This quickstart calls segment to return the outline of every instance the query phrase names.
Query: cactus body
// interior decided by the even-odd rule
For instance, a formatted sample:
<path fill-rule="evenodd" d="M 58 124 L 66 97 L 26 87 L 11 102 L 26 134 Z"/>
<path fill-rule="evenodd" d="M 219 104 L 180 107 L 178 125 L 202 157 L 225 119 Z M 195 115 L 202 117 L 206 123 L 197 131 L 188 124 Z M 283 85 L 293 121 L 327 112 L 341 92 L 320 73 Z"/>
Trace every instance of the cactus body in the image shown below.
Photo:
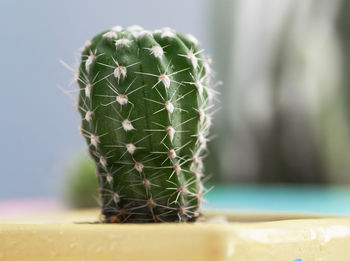
<path fill-rule="evenodd" d="M 78 104 L 82 118 L 81 133 L 85 138 L 89 147 L 89 151 L 97 166 L 103 214 L 106 222 L 156 222 L 193 221 L 200 215 L 204 188 L 201 182 L 203 170 L 202 158 L 205 150 L 210 122 L 208 108 L 211 98 L 211 91 L 208 86 L 210 72 L 207 60 L 202 57 L 195 38 L 190 35 L 185 36 L 170 29 L 147 31 L 135 26 L 126 30 L 119 27 L 115 27 L 96 36 L 84 46 L 79 70 L 78 81 L 80 88 Z"/>

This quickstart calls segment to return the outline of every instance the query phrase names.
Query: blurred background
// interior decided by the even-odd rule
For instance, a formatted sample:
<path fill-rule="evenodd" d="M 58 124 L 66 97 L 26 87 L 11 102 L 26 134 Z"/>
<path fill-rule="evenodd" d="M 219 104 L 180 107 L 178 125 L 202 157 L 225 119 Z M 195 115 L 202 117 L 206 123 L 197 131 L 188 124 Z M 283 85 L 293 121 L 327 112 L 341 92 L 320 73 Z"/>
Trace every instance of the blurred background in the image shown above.
<path fill-rule="evenodd" d="M 69 88 L 72 74 L 59 63 L 60 58 L 74 67 L 80 46 L 97 33 L 118 24 L 124 27 L 138 24 L 149 30 L 169 26 L 178 31 L 195 35 L 205 50 L 212 55 L 217 80 L 222 80 L 218 105 L 221 109 L 216 116 L 212 131 L 217 136 L 210 145 L 210 156 L 206 159 L 207 173 L 212 175 L 211 182 L 215 184 L 233 184 L 232 189 L 228 185 L 211 198 L 223 197 L 222 193 L 240 192 L 234 196 L 243 198 L 242 193 L 248 193 L 252 200 L 262 194 L 260 190 L 251 190 L 255 185 L 264 184 L 268 194 L 277 186 L 283 189 L 268 195 L 278 197 L 289 192 L 292 184 L 295 191 L 302 191 L 314 199 L 324 192 L 313 188 L 336 188 L 333 192 L 339 193 L 339 185 L 350 185 L 350 15 L 350 2 L 346 0 L 200 0 L 156 1 L 77 0 L 46 1 L 42 0 L 22 1 L 0 0 L 1 74 L 1 96 L 0 109 L 3 114 L 0 127 L 0 143 L 2 150 L 0 154 L 0 200 L 29 197 L 42 198 L 60 198 L 62 193 L 78 206 L 86 207 L 96 198 L 94 176 L 89 174 L 94 172 L 94 168 L 84 154 L 86 146 L 77 131 L 79 119 L 72 102 L 58 87 Z M 87 175 L 87 188 L 76 187 L 75 176 Z M 87 190 L 93 196 L 86 202 L 80 198 Z M 255 201 L 256 207 L 265 203 Z"/>

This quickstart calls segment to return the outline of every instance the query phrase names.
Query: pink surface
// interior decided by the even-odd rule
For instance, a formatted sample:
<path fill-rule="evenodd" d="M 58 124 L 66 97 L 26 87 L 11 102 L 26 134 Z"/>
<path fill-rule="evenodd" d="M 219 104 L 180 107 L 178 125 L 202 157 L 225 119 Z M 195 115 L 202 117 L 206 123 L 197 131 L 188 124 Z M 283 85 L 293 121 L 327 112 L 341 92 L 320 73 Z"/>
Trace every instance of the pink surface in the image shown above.
<path fill-rule="evenodd" d="M 16 198 L 18 199 L 0 200 L 0 217 L 24 214 L 45 213 L 52 212 L 56 212 L 60 211 L 63 207 L 61 203 L 57 199 L 53 198 Z"/>

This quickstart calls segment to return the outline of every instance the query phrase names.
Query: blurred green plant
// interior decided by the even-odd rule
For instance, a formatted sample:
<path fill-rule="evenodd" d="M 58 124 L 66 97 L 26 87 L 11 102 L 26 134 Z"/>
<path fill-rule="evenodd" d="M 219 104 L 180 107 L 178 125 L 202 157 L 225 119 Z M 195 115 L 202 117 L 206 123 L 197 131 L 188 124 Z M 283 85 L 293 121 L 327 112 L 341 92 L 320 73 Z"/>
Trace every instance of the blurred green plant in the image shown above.
<path fill-rule="evenodd" d="M 86 152 L 79 152 L 68 164 L 66 171 L 66 175 L 63 184 L 63 194 L 64 202 L 71 208 L 83 208 L 98 207 L 98 181 L 96 175 L 96 168 L 94 163 L 91 159 Z"/>
<path fill-rule="evenodd" d="M 225 182 L 316 183 L 350 184 L 350 120 L 350 102 L 349 98 L 350 68 L 349 36 L 350 30 L 349 1 L 343 0 L 278 1 L 270 0 L 256 1 L 234 0 L 220 0 L 213 3 L 213 39 L 222 39 L 215 42 L 214 49 L 215 60 L 221 61 L 215 65 L 216 76 L 225 82 L 221 90 L 223 108 L 214 120 L 213 126 L 219 137 L 212 144 L 211 153 L 217 157 L 217 162 L 208 162 L 208 170 L 220 173 L 220 180 Z"/>

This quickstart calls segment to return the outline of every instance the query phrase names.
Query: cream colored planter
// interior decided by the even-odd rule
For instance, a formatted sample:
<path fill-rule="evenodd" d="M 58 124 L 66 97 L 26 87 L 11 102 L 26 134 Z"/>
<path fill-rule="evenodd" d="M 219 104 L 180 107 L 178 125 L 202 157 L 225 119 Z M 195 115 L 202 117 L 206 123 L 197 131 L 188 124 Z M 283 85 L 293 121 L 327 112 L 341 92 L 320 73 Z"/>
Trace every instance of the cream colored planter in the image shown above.
<path fill-rule="evenodd" d="M 213 218 L 219 213 L 210 213 L 206 216 L 209 222 L 189 224 L 88 224 L 86 222 L 96 221 L 97 211 L 82 211 L 50 216 L 0 219 L 0 260 L 115 260 L 200 260 L 269 261 L 273 260 L 290 261 L 298 260 L 307 261 L 315 260 L 344 261 L 350 261 L 350 219 L 344 218 L 319 218 L 284 220 L 279 219 L 298 218 L 302 216 L 270 214 L 259 215 L 264 222 L 257 222 L 256 214 L 225 214 L 227 220 L 236 220 L 235 222 L 219 223 L 222 218 Z M 57 224 L 47 224 L 48 220 Z M 253 222 L 237 222 L 237 220 Z M 267 222 L 265 220 L 281 220 Z"/>

